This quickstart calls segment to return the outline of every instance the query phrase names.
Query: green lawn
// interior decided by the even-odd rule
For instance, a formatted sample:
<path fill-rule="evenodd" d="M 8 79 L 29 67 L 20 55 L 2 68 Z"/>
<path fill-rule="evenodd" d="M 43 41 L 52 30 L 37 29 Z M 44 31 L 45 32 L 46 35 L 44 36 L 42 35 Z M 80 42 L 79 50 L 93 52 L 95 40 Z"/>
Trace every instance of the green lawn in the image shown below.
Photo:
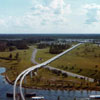
<path fill-rule="evenodd" d="M 17 60 L 6 60 L 0 59 L 0 66 L 5 67 L 7 69 L 7 73 L 8 77 L 12 80 L 16 80 L 15 79 L 18 75 L 20 73 L 27 68 L 32 66 L 33 64 L 31 62 L 31 58 L 33 50 L 33 49 L 32 45 L 29 49 L 25 50 L 17 50 L 10 52 L 0 52 L 0 57 L 9 57 L 10 53 L 13 55 L 13 59 L 17 52 L 19 53 L 19 59 Z"/>
<path fill-rule="evenodd" d="M 49 89 L 88 89 L 86 90 L 91 89 L 89 90 L 94 89 L 97 90 L 95 89 L 100 89 L 100 88 L 99 86 L 98 88 L 96 83 L 90 83 L 85 81 L 81 79 L 76 78 L 68 76 L 69 77 L 64 77 L 61 75 L 59 75 L 59 76 L 46 69 L 40 69 L 37 71 L 38 75 L 36 76 L 31 77 L 33 78 L 29 78 L 29 76 L 26 78 L 27 86 L 30 86 L 34 88 L 38 88 Z M 25 83 L 24 84 L 25 86 Z"/>
<path fill-rule="evenodd" d="M 6 68 L 6 70 L 7 68 L 6 73 L 8 77 L 11 81 L 14 81 L 19 74 L 24 70 L 27 68 L 32 66 L 33 64 L 31 62 L 31 58 L 34 47 L 32 45 L 29 49 L 25 50 L 17 50 L 10 52 L 0 52 L 0 57 L 7 57 L 5 58 L 9 57 L 10 53 L 13 55 L 13 59 L 18 51 L 19 55 L 19 60 L 6 60 L 0 59 L 0 66 L 2 66 Z M 74 79 L 76 78 L 69 77 L 63 78 L 62 75 L 58 76 L 55 74 L 45 69 L 41 69 L 38 71 L 38 75 L 33 77 L 32 80 L 28 75 L 28 79 L 27 86 L 44 86 L 45 83 L 46 85 L 47 80 L 49 81 L 53 80 L 55 81 L 59 80 L 63 81 L 61 80 L 69 81 L 70 79 L 70 81 L 74 80 L 72 81 L 76 80 L 77 83 L 77 80 L 80 80 L 78 79 Z M 45 81 L 40 82 L 37 82 L 37 79 L 41 80 L 41 78 Z M 45 59 L 49 57 L 50 57 L 50 56 L 46 55 L 45 57 L 46 57 Z M 51 58 L 52 57 L 56 55 L 51 55 Z M 43 55 L 39 54 L 40 55 L 42 56 Z M 34 82 L 32 81 L 35 80 Z"/>
<path fill-rule="evenodd" d="M 67 84 L 68 86 L 67 88 L 71 87 L 68 85 L 73 85 L 74 83 L 74 86 L 70 88 L 74 88 L 78 86 L 79 84 L 79 87 L 82 81 L 83 83 L 83 80 L 71 77 L 64 77 L 61 75 L 59 75 L 59 76 L 46 69 L 39 69 L 37 73 L 38 73 L 37 76 L 33 76 L 31 79 L 29 74 L 29 76 L 27 76 L 27 83 L 23 85 L 30 87 L 48 88 L 51 89 L 51 88 L 54 89 L 59 89 L 57 88 L 63 89 Z M 9 57 L 10 53 L 12 53 L 13 57 L 13 59 L 17 52 L 18 52 L 20 56 L 19 55 L 19 60 L 6 60 L 0 59 L 0 66 L 2 66 L 6 68 L 7 70 L 6 74 L 11 81 L 14 81 L 19 74 L 24 70 L 29 67 L 33 65 L 31 62 L 31 58 L 34 47 L 31 46 L 29 49 L 25 50 L 16 50 L 12 52 L 0 52 L 0 57 L 7 57 L 5 58 Z M 48 52 L 45 56 L 45 60 L 50 57 L 50 58 L 56 55 L 47 56 L 50 54 Z M 83 87 L 87 87 L 86 86 L 87 81 L 84 86 L 83 84 Z M 43 55 L 41 55 L 42 52 L 40 52 L 39 56 L 40 54 L 42 58 Z M 47 47 L 46 52 L 48 49 Z M 63 83 L 63 87 L 62 85 Z"/>
<path fill-rule="evenodd" d="M 55 67 L 68 71 L 83 75 L 90 77 L 97 78 L 99 79 L 100 77 L 100 47 L 94 44 L 84 44 L 82 45 L 68 53 L 58 59 L 50 64 L 51 66 Z M 36 62 L 42 62 L 46 60 L 52 58 L 50 57 L 56 56 L 49 53 L 49 49 L 47 48 L 45 49 L 39 50 L 37 54 L 36 60 L 38 61 Z M 37 58 L 42 58 L 43 60 L 41 61 Z"/>
<path fill-rule="evenodd" d="M 45 61 L 57 55 L 55 54 L 50 54 L 49 52 L 49 48 L 44 48 L 46 49 L 38 49 L 38 51 L 36 55 L 36 61 L 38 61 L 40 63 Z M 42 58 L 42 60 L 39 60 L 39 58 Z"/>
<path fill-rule="evenodd" d="M 92 52 L 88 53 L 86 54 L 88 55 L 84 55 L 84 52 L 85 46 L 83 45 L 75 49 L 69 53 L 63 56 L 57 60 L 50 64 L 54 67 L 60 68 L 61 69 L 66 70 L 77 73 L 81 67 L 82 71 L 77 74 L 85 74 L 87 76 L 91 74 L 93 70 L 93 74 L 95 69 L 96 69 L 100 70 L 99 67 L 100 63 L 99 62 L 100 58 L 95 56 L 94 54 L 98 55 L 100 52 L 100 51 L 96 45 L 93 45 L 93 48 L 95 48 L 94 53 L 93 55 Z M 76 87 L 80 87 L 81 83 L 83 83 L 86 84 L 81 86 L 83 87 L 87 87 L 87 85 L 87 82 L 84 83 L 83 80 L 71 77 L 64 77 L 61 75 L 59 76 L 45 69 L 42 69 L 38 70 L 38 75 L 33 77 L 31 79 L 29 75 L 27 79 L 27 84 L 26 86 L 32 87 L 52 88 L 54 89 L 68 87 L 65 85 L 69 85 L 69 83 L 72 87 L 73 83 L 75 85 L 71 88 Z M 17 52 L 19 53 L 19 60 L 6 60 L 0 59 L 0 66 L 5 67 L 7 70 L 6 75 L 7 73 L 7 75 L 11 81 L 14 81 L 15 79 L 19 74 L 20 73 L 27 68 L 28 68 L 33 65 L 31 62 L 31 58 L 34 47 L 35 46 L 31 46 L 29 49 L 25 50 L 16 50 L 12 52 L 4 52 L 0 52 L 0 57 L 7 57 L 12 53 L 13 57 L 13 59 Z M 38 52 L 36 56 L 36 60 L 40 63 L 47 60 L 48 59 L 53 58 L 51 57 L 56 56 L 55 54 L 51 54 L 47 51 L 49 51 L 49 48 L 45 48 L 47 49 L 42 49 L 38 50 Z M 95 86 L 96 84 L 94 83 L 90 86 Z M 39 58 L 42 58 L 42 61 L 39 60 Z M 89 46 L 90 48 L 92 44 L 89 44 Z M 95 65 L 97 65 L 99 66 L 95 68 Z M 74 68 L 71 67 L 74 66 Z M 91 84 L 92 83 L 88 83 L 89 84 Z M 60 83 L 58 82 L 61 81 Z M 58 85 L 61 84 L 60 86 Z M 63 87 L 62 85 L 63 83 Z M 53 82 L 55 83 L 52 83 Z"/>

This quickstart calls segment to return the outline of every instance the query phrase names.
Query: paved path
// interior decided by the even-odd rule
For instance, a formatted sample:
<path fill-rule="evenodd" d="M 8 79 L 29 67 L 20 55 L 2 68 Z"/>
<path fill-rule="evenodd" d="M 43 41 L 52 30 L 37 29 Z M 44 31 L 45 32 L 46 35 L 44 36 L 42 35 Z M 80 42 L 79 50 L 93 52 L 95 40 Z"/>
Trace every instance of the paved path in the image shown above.
<path fill-rule="evenodd" d="M 60 73 L 64 73 L 68 75 L 69 76 L 75 77 L 87 80 L 91 82 L 94 82 L 94 79 L 80 75 L 66 71 L 56 68 L 49 66 L 45 66 L 45 68 L 48 68 L 50 70 L 56 70 L 62 72 Z M 32 54 L 32 58 L 31 59 L 32 63 L 36 64 L 40 64 L 39 63 L 35 61 L 36 54 L 38 50 L 35 48 Z M 66 49 L 65 53 L 67 51 Z M 71 51 L 71 50 L 70 49 L 70 51 Z"/>
<path fill-rule="evenodd" d="M 77 47 L 83 43 L 78 43 L 80 44 L 75 45 L 72 47 L 59 54 L 52 58 L 40 64 L 38 64 L 35 60 L 36 55 L 37 51 L 37 49 L 34 49 L 34 53 L 33 51 L 31 61 L 36 64 L 38 65 L 36 65 L 31 67 L 25 70 L 19 74 L 14 83 L 14 87 L 13 92 L 14 93 L 13 96 L 13 100 L 16 100 L 16 88 L 18 80 L 20 79 L 20 91 L 22 100 L 26 100 L 25 99 L 22 89 L 22 84 L 24 79 L 30 72 L 35 70 L 46 66 L 48 69 L 53 70 L 59 71 L 66 74 L 70 76 L 72 76 L 80 78 L 85 78 L 86 81 L 87 79 L 91 82 L 95 81 L 94 80 L 90 78 L 76 74 L 69 72 L 64 71 L 56 68 L 50 67 L 52 66 L 47 66 L 48 64 L 54 61 L 65 54 L 69 52 L 73 49 Z"/>
<path fill-rule="evenodd" d="M 70 76 L 81 78 L 84 78 L 86 81 L 87 79 L 91 82 L 95 81 L 94 80 L 90 78 L 76 74 L 69 72 L 64 71 L 56 68 L 50 67 L 52 66 L 47 66 L 48 64 L 54 61 L 65 54 L 69 52 L 75 48 L 82 44 L 83 43 L 78 43 L 80 44 L 77 44 L 68 49 L 63 52 L 59 54 L 54 57 L 53 57 L 50 59 L 40 64 L 38 64 L 35 60 L 36 55 L 37 51 L 37 49 L 34 49 L 34 53 L 33 51 L 31 61 L 36 64 L 38 65 L 36 65 L 31 67 L 25 70 L 19 74 L 14 83 L 14 87 L 13 91 L 14 95 L 13 93 L 14 97 L 13 95 L 13 100 L 16 100 L 16 88 L 18 80 L 20 79 L 20 90 L 21 98 L 24 100 L 25 100 L 25 99 L 22 89 L 22 84 L 24 79 L 30 72 L 43 67 L 46 67 L 50 70 L 54 70 L 59 71 L 66 74 Z"/>
<path fill-rule="evenodd" d="M 35 64 L 40 64 L 35 61 L 35 59 L 36 55 L 38 50 L 35 48 L 34 48 L 31 59 L 31 62 Z"/>

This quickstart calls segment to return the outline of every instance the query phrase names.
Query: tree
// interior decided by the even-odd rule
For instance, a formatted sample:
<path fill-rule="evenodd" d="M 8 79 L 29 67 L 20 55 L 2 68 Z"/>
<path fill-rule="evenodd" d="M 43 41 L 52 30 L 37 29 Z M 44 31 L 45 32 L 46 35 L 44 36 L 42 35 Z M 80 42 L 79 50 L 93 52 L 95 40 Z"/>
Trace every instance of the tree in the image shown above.
<path fill-rule="evenodd" d="M 10 46 L 9 49 L 9 51 L 12 51 L 16 49 L 16 47 L 12 46 Z"/>
<path fill-rule="evenodd" d="M 82 72 L 82 69 L 79 69 L 78 73 Z"/>
<path fill-rule="evenodd" d="M 12 59 L 12 54 L 10 52 L 9 59 Z"/>
<path fill-rule="evenodd" d="M 68 77 L 68 74 L 66 73 L 62 73 L 63 78 L 64 77 Z"/>
<path fill-rule="evenodd" d="M 29 48 L 26 42 L 22 41 L 20 41 L 16 43 L 16 48 L 19 49 L 28 49 Z"/>
<path fill-rule="evenodd" d="M 17 52 L 15 56 L 15 59 L 18 59 L 19 57 L 19 53 Z"/>
<path fill-rule="evenodd" d="M 49 53 L 54 54 L 58 54 L 62 52 L 63 50 L 61 46 L 62 45 L 55 44 L 53 44 L 50 46 Z"/>
<path fill-rule="evenodd" d="M 98 65 L 95 65 L 95 68 L 98 68 Z"/>
<path fill-rule="evenodd" d="M 4 42 L 0 41 L 0 52 L 5 51 L 7 49 L 7 45 L 6 42 Z"/>
<path fill-rule="evenodd" d="M 37 43 L 37 48 L 40 49 L 41 49 L 45 48 L 49 46 L 49 44 L 43 43 L 39 43 L 38 45 Z"/>

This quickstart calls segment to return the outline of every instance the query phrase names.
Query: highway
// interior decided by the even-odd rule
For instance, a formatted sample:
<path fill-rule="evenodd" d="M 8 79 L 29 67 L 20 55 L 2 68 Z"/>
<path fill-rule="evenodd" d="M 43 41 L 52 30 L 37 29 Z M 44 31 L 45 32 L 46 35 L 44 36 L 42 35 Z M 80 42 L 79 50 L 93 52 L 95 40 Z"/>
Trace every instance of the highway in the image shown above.
<path fill-rule="evenodd" d="M 94 79 L 84 76 L 80 75 L 70 72 L 66 71 L 56 68 L 52 67 L 47 65 L 47 66 L 44 67 L 47 68 L 50 70 L 56 70 L 62 72 L 60 73 L 64 73 L 68 75 L 69 76 L 80 78 L 85 79 L 83 80 L 88 80 L 90 82 L 94 82 Z M 40 63 L 36 62 L 35 57 L 36 59 L 36 54 L 38 50 L 35 48 L 32 54 L 31 62 L 35 64 L 39 64 Z"/>
<path fill-rule="evenodd" d="M 22 99 L 23 100 L 25 100 L 22 90 L 22 83 L 24 79 L 26 76 L 27 75 L 32 71 L 33 71 L 42 67 L 44 67 L 55 60 L 67 53 L 74 49 L 75 48 L 82 44 L 83 43 L 78 43 L 80 44 L 75 45 L 72 47 L 63 52 L 52 58 L 42 63 L 31 67 L 23 71 L 16 79 L 14 85 L 13 94 L 14 92 L 13 100 L 16 100 L 16 86 L 19 79 L 20 79 L 20 91 Z M 31 58 L 35 60 L 35 56 L 34 56 Z M 36 51 L 37 52 L 36 50 L 34 55 L 36 55 Z M 48 68 L 54 68 L 52 67 L 48 66 L 50 67 Z M 69 75 L 71 74 L 67 72 Z M 81 75 L 80 77 L 82 77 Z M 75 74 L 74 73 L 74 75 L 75 75 Z M 83 77 L 84 77 L 84 76 L 83 75 Z"/>

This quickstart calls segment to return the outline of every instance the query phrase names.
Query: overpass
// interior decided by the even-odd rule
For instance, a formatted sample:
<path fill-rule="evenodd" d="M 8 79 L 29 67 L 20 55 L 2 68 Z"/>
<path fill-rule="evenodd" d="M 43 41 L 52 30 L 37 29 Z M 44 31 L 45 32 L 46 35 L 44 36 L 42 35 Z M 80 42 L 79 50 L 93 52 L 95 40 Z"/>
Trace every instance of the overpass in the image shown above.
<path fill-rule="evenodd" d="M 81 45 L 82 44 L 84 43 L 79 43 L 77 44 L 63 52 L 52 58 L 42 63 L 31 67 L 25 70 L 20 74 L 19 74 L 14 83 L 13 94 L 13 100 L 16 100 L 16 86 L 18 81 L 20 80 L 20 92 L 22 100 L 25 100 L 25 98 L 22 91 L 22 83 L 24 79 L 30 72 L 45 66 L 54 61 L 65 54 L 69 52 L 75 48 Z"/>
<path fill-rule="evenodd" d="M 69 76 L 75 77 L 76 79 L 76 77 L 80 79 L 83 79 L 90 82 L 94 82 L 94 79 L 84 76 L 70 72 L 62 70 L 63 69 L 59 69 L 48 65 L 44 67 L 51 71 L 55 71 L 59 72 L 63 74 L 67 74 Z M 31 62 L 34 64 L 37 64 L 35 65 L 39 64 L 39 63 L 35 61 L 36 53 L 37 53 L 37 49 L 35 48 L 32 54 Z"/>

